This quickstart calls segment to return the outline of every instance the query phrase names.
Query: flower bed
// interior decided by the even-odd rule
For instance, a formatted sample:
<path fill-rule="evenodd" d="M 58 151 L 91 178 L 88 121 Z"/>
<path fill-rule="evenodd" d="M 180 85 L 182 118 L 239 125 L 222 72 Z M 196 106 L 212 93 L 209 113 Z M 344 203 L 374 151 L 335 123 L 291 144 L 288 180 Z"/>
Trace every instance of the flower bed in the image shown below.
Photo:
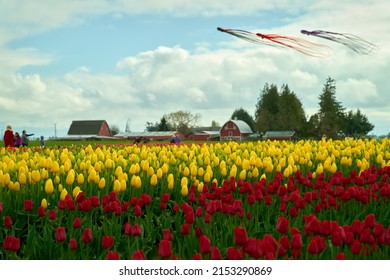
<path fill-rule="evenodd" d="M 388 198 L 390 194 L 390 142 L 386 139 L 381 141 L 344 139 L 336 141 L 262 142 L 235 142 L 185 145 L 117 145 L 79 146 L 44 149 L 0 149 L 0 259 L 69 259 L 73 260 L 112 259 L 362 259 L 388 259 L 390 236 Z"/>

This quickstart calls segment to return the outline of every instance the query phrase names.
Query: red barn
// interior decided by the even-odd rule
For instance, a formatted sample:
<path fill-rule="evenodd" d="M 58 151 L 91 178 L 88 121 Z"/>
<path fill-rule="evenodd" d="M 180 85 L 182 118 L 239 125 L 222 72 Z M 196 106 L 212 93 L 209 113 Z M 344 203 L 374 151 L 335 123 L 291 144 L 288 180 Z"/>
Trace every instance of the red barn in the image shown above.
<path fill-rule="evenodd" d="M 250 135 L 254 133 L 247 123 L 241 120 L 228 120 L 222 127 L 220 131 L 220 140 L 235 140 L 240 141 L 245 139 Z"/>

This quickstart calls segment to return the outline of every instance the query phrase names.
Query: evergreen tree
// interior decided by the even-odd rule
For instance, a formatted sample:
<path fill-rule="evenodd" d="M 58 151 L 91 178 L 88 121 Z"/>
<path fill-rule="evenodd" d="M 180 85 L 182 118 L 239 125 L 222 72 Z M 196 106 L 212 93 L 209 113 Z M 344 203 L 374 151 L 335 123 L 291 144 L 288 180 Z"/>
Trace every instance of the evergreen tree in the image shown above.
<path fill-rule="evenodd" d="M 256 131 L 265 133 L 266 131 L 273 130 L 278 130 L 277 125 L 275 122 L 279 111 L 279 95 L 277 86 L 273 84 L 269 86 L 267 82 L 261 92 L 260 96 L 256 105 L 255 118 L 255 122 L 254 127 Z"/>
<path fill-rule="evenodd" d="M 336 91 L 335 80 L 329 77 L 326 82 L 323 89 L 322 93 L 319 97 L 319 106 L 320 108 L 318 113 L 319 119 L 319 132 L 327 137 L 336 139 L 342 131 L 345 125 L 344 110 L 340 102 L 336 101 Z"/>
<path fill-rule="evenodd" d="M 345 125 L 345 132 L 347 136 L 358 137 L 364 136 L 374 129 L 374 125 L 373 125 L 369 122 L 367 117 L 361 113 L 359 109 L 358 108 L 355 114 L 352 110 L 347 113 L 345 119 L 346 120 Z"/>
<path fill-rule="evenodd" d="M 254 122 L 253 118 L 245 109 L 241 108 L 240 109 L 236 109 L 233 113 L 231 117 L 232 120 L 236 119 L 241 120 L 247 123 L 252 130 L 254 130 Z"/>

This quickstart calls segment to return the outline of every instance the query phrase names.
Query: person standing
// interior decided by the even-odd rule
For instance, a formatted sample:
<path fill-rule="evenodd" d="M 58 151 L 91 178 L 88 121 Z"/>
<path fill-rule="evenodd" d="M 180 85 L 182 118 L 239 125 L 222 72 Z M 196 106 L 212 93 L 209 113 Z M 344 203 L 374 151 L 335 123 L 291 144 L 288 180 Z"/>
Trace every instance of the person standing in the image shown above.
<path fill-rule="evenodd" d="M 19 148 L 22 144 L 22 139 L 18 132 L 15 132 L 14 145 L 14 146 Z"/>
<path fill-rule="evenodd" d="M 4 143 L 6 148 L 9 147 L 14 147 L 14 134 L 11 126 L 9 125 L 8 125 L 4 134 Z"/>
<path fill-rule="evenodd" d="M 26 130 L 23 130 L 22 137 L 22 145 L 23 147 L 27 147 L 29 142 L 29 141 L 28 137 L 33 135 L 35 134 L 28 134 L 27 135 Z"/>

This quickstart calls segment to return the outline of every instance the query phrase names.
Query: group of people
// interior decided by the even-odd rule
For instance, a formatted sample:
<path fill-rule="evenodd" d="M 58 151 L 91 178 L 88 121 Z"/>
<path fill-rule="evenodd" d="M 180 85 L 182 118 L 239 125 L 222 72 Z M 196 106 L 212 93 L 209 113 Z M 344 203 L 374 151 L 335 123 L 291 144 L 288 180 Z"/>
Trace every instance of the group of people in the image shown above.
<path fill-rule="evenodd" d="M 10 148 L 17 147 L 15 148 L 23 147 L 27 147 L 29 143 L 29 138 L 27 138 L 35 134 L 27 134 L 26 130 L 23 130 L 21 135 L 17 132 L 14 133 L 11 125 L 8 125 L 4 134 L 4 144 L 6 148 Z M 43 136 L 41 136 L 41 146 L 44 145 L 43 138 Z"/>

